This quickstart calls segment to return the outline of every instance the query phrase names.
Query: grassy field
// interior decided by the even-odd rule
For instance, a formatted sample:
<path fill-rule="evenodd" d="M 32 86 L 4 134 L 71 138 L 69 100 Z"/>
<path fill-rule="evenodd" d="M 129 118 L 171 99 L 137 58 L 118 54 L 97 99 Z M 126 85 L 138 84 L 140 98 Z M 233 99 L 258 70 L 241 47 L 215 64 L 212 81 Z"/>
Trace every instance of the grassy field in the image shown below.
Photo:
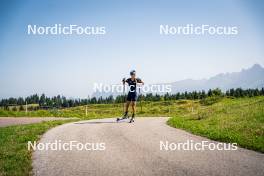
<path fill-rule="evenodd" d="M 236 142 L 240 146 L 257 151 L 264 152 L 264 96 L 248 98 L 240 98 L 214 97 L 203 100 L 184 100 L 170 101 L 148 102 L 142 102 L 142 110 L 139 102 L 138 105 L 137 116 L 167 116 L 171 117 L 167 123 L 171 126 L 183 129 L 192 133 L 207 137 L 214 140 L 226 142 Z M 22 125 L 6 127 L 0 128 L 0 175 L 31 175 L 31 152 L 27 150 L 27 142 L 38 140 L 43 133 L 47 130 L 58 125 L 75 120 L 68 120 L 66 121 L 53 121 L 36 124 Z M 78 117 L 81 119 L 87 119 L 111 117 L 118 117 L 123 113 L 122 104 L 97 104 L 97 105 L 87 105 L 87 116 L 86 113 L 86 106 L 82 106 L 71 108 L 56 110 L 45 110 L 31 111 L 26 114 L 22 111 L 8 111 L 0 110 L 0 116 L 12 116 L 17 117 L 21 116 L 44 117 L 52 116 L 57 117 Z"/>
<path fill-rule="evenodd" d="M 81 106 L 70 108 L 60 109 L 44 110 L 28 111 L 28 114 L 24 111 L 16 111 L 6 110 L 0 109 L 0 117 L 26 117 L 24 116 L 31 117 L 76 117 L 84 119 L 100 118 L 111 117 L 120 117 L 123 113 L 123 104 L 92 104 L 85 106 Z M 199 101 L 184 100 L 180 100 L 176 101 L 168 101 L 150 102 L 146 102 L 138 103 L 137 108 L 137 116 L 169 116 L 172 114 L 176 114 L 190 110 L 192 106 L 196 107 Z M 86 112 L 86 107 L 87 109 L 87 115 Z"/>
<path fill-rule="evenodd" d="M 241 146 L 246 148 L 264 152 L 264 96 L 260 96 L 256 97 L 235 98 L 219 97 L 214 97 L 203 100 L 187 100 L 148 102 L 137 103 L 137 116 L 142 116 L 146 117 L 151 116 L 165 116 L 172 117 L 168 122 L 168 124 L 174 127 L 181 128 L 196 134 L 220 141 L 229 142 L 236 142 Z M 0 110 L 0 116 L 12 116 L 17 117 L 21 116 L 42 117 L 47 117 L 51 116 L 56 117 L 77 117 L 81 119 L 87 119 L 111 117 L 120 117 L 123 112 L 122 104 L 93 104 L 87 106 L 87 115 L 86 112 L 86 106 L 82 106 L 56 110 L 46 110 L 30 111 L 27 113 L 20 111 L 8 111 Z"/>
<path fill-rule="evenodd" d="M 14 176 L 15 175 L 31 175 L 32 166 L 31 165 L 31 151 L 27 151 L 27 141 L 37 141 L 42 134 L 49 129 L 58 125 L 77 120 L 55 120 L 57 121 L 52 121 L 39 123 L 35 124 L 23 125 L 4 127 L 0 128 L 0 175 Z"/>
<path fill-rule="evenodd" d="M 189 113 L 181 114 L 175 114 L 168 122 L 168 124 L 174 127 L 183 129 L 195 134 L 207 137 L 214 140 L 226 142 L 236 142 L 240 146 L 262 152 L 264 152 L 264 97 L 255 97 L 253 98 L 247 98 L 231 99 L 225 98 L 218 100 L 214 103 L 210 105 L 203 105 L 203 103 L 195 108 L 193 112 Z"/>

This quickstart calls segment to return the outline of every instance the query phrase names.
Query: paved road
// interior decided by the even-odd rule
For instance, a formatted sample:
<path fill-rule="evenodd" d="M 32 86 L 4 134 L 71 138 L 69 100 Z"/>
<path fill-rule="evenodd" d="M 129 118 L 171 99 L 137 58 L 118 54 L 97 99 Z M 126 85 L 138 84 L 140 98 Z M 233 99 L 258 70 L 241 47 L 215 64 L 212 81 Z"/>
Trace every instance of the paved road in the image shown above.
<path fill-rule="evenodd" d="M 17 125 L 27 124 L 38 123 L 45 121 L 58 120 L 66 120 L 71 118 L 66 118 L 50 117 L 35 117 L 37 118 L 31 117 L 0 117 L 0 127 L 4 127 L 8 126 Z"/>
<path fill-rule="evenodd" d="M 43 143 L 53 142 L 60 139 L 62 144 L 71 141 L 77 141 L 83 143 L 97 143 L 104 142 L 106 149 L 103 151 L 88 151 L 82 150 L 62 151 L 42 151 L 38 150 L 33 153 L 33 171 L 35 175 L 47 175 L 51 176 L 58 175 L 107 175 L 111 176 L 128 175 L 178 175 L 182 176 L 187 175 L 195 176 L 214 175 L 243 175 L 247 176 L 252 175 L 264 176 L 264 155 L 260 153 L 239 148 L 235 151 L 212 151 L 208 150 L 200 151 L 186 151 L 182 150 L 170 151 L 160 150 L 160 141 L 172 143 L 183 142 L 191 139 L 195 143 L 208 140 L 208 139 L 193 135 L 184 131 L 170 127 L 166 125 L 166 118 L 139 118 L 132 125 L 126 122 L 120 123 L 115 123 L 113 119 L 106 119 L 77 122 L 63 125 L 50 130 L 43 136 L 40 142 Z M 215 141 L 209 141 L 218 145 Z"/>

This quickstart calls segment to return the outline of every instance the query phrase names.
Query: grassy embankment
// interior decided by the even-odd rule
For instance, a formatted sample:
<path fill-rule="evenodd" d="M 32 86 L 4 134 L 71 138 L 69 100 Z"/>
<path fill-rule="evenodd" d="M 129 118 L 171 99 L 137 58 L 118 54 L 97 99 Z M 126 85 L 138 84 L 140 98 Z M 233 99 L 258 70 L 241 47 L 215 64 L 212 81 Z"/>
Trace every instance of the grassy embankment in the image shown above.
<path fill-rule="evenodd" d="M 183 129 L 195 134 L 201 135 L 214 140 L 226 142 L 234 142 L 241 146 L 245 148 L 252 149 L 257 151 L 264 152 L 264 97 L 256 97 L 252 98 L 248 98 L 230 99 L 225 98 L 215 102 L 211 105 L 206 105 L 211 103 L 205 101 L 195 108 L 193 112 L 184 114 L 175 114 L 168 122 L 168 124 L 174 127 Z"/>
<path fill-rule="evenodd" d="M 51 128 L 61 124 L 77 120 L 70 120 L 59 120 L 39 123 L 33 124 L 4 127 L 0 127 L 0 175 L 14 176 L 15 175 L 31 175 L 32 168 L 31 155 L 31 151 L 27 151 L 27 141 L 37 141 L 44 132 Z"/>

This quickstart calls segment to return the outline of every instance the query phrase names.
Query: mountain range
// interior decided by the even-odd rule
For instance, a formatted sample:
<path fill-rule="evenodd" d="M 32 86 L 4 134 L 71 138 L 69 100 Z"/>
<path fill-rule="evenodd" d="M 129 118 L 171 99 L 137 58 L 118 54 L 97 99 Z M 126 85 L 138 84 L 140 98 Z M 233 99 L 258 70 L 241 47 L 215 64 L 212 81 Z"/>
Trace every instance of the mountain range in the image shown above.
<path fill-rule="evenodd" d="M 179 92 L 188 91 L 192 91 L 207 90 L 217 88 L 219 88 L 224 91 L 233 88 L 241 88 L 245 89 L 250 88 L 260 88 L 264 87 L 264 68 L 260 66 L 262 65 L 256 64 L 251 67 L 247 69 L 243 69 L 239 72 L 227 73 L 222 73 L 214 76 L 208 79 L 204 79 L 198 80 L 188 79 L 174 82 L 168 84 L 171 84 L 172 88 L 172 93 Z"/>
<path fill-rule="evenodd" d="M 171 93 L 183 92 L 198 91 L 204 90 L 206 91 L 210 89 L 219 88 L 223 91 L 225 91 L 232 88 L 241 88 L 245 89 L 252 88 L 260 88 L 264 87 L 264 69 L 261 65 L 257 64 L 256 64 L 251 67 L 247 69 L 243 69 L 239 72 L 226 73 L 222 73 L 214 76 L 208 79 L 199 79 L 201 80 L 188 79 L 177 81 L 176 82 L 161 84 L 164 85 L 171 85 Z M 110 94 L 111 93 L 101 92 L 94 92 L 91 97 L 101 97 L 99 96 L 106 97 L 111 95 L 116 96 L 121 93 L 119 93 L 115 92 Z M 162 85 L 160 84 L 154 84 L 157 85 Z"/>

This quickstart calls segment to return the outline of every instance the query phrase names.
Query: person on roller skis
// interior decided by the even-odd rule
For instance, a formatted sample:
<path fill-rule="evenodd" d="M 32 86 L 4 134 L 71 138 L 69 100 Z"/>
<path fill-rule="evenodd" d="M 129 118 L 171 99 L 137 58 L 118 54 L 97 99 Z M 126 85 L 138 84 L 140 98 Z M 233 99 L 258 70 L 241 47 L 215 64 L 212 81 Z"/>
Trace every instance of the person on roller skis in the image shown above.
<path fill-rule="evenodd" d="M 131 103 L 132 110 L 132 114 L 131 118 L 129 122 L 131 123 L 134 122 L 136 110 L 136 102 L 138 97 L 137 90 L 137 84 L 139 83 L 143 85 L 144 85 L 144 83 L 140 78 L 136 78 L 136 71 L 134 70 L 133 69 L 130 73 L 130 78 L 126 79 L 124 78 L 122 81 L 124 86 L 127 83 L 129 87 L 129 91 L 127 97 L 126 96 L 125 110 L 124 114 L 122 118 L 122 119 L 126 119 L 130 116 L 128 116 L 128 110 Z"/>

